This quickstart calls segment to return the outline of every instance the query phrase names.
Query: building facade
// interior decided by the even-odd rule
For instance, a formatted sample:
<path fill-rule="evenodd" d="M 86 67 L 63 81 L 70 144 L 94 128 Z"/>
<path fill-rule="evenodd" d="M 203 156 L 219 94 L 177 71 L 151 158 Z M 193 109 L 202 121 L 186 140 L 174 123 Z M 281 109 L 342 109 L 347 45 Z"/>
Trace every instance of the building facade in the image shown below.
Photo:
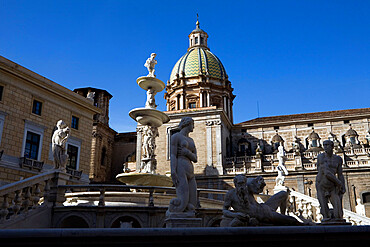
<path fill-rule="evenodd" d="M 2 185 L 30 177 L 53 168 L 53 157 L 51 149 L 51 138 L 58 120 L 62 120 L 69 126 L 71 133 L 66 145 L 66 149 L 69 156 L 67 167 L 72 179 L 78 179 L 83 182 L 89 182 L 91 139 L 93 124 L 93 116 L 101 111 L 87 99 L 50 80 L 31 71 L 3 57 L 0 57 L 0 150 L 2 155 L 0 162 L 0 181 Z"/>

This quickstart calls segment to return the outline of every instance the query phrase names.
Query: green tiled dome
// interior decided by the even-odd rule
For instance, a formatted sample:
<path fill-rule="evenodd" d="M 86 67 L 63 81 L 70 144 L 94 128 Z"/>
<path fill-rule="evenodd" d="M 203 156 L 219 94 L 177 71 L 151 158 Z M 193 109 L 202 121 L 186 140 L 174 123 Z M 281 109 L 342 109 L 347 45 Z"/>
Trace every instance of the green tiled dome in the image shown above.
<path fill-rule="evenodd" d="M 181 78 L 184 71 L 185 73 L 185 78 L 197 76 L 201 74 L 208 75 L 211 77 L 219 79 L 225 79 L 227 76 L 224 67 L 219 59 L 212 53 L 206 48 L 200 47 L 196 47 L 191 49 L 183 56 L 178 60 L 173 69 L 171 73 L 170 79 L 171 83 L 176 77 L 177 73 Z"/>

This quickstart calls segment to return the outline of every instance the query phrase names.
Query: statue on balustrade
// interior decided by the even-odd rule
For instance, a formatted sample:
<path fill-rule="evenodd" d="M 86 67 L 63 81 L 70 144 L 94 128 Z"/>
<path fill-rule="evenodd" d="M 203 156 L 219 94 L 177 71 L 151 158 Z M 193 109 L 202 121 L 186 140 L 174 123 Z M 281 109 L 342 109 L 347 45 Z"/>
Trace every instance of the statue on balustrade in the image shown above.
<path fill-rule="evenodd" d="M 172 135 L 170 147 L 170 157 L 171 175 L 173 183 L 176 188 L 176 192 L 177 198 L 172 199 L 168 208 L 167 215 L 171 215 L 171 213 L 189 213 L 189 215 L 194 215 L 195 209 L 197 205 L 197 187 L 194 174 L 194 168 L 192 162 L 197 162 L 197 153 L 194 141 L 188 134 L 194 130 L 194 120 L 190 117 L 183 117 L 178 127 L 180 131 Z"/>
<path fill-rule="evenodd" d="M 285 151 L 283 146 L 281 144 L 278 148 L 277 159 L 278 157 L 278 162 L 279 162 L 276 168 L 278 173 L 278 174 L 276 178 L 276 185 L 277 187 L 281 186 L 280 187 L 284 186 L 285 178 L 288 174 L 288 171 L 285 166 L 285 160 L 287 159 L 285 155 Z"/>
<path fill-rule="evenodd" d="M 290 216 L 285 215 L 288 197 L 288 192 L 282 191 L 272 196 L 264 203 L 258 203 L 253 195 L 261 193 L 266 185 L 262 176 L 247 179 L 244 175 L 237 175 L 234 179 L 235 188 L 228 191 L 226 195 L 223 210 L 223 218 L 221 222 L 221 227 L 255 226 L 258 225 L 301 225 L 301 223 L 294 218 Z M 275 212 L 279 206 L 281 213 Z M 233 207 L 233 210 L 229 209 Z"/>
<path fill-rule="evenodd" d="M 61 169 L 59 170 L 65 171 L 66 165 L 68 161 L 68 154 L 66 154 L 65 145 L 70 135 L 70 130 L 63 120 L 59 120 L 56 125 L 56 129 L 53 134 L 52 137 L 52 149 L 54 161 L 54 165 L 55 169 Z"/>
<path fill-rule="evenodd" d="M 343 218 L 342 198 L 344 193 L 346 192 L 344 178 L 342 171 L 342 158 L 339 156 L 333 153 L 334 144 L 331 140 L 326 140 L 323 144 L 324 150 L 325 152 L 318 155 L 317 158 L 317 165 L 318 173 L 316 179 L 316 183 L 317 197 L 319 201 L 320 205 L 320 212 L 323 216 L 322 222 L 346 222 Z M 328 206 L 329 200 L 333 207 L 333 212 L 331 213 Z"/>

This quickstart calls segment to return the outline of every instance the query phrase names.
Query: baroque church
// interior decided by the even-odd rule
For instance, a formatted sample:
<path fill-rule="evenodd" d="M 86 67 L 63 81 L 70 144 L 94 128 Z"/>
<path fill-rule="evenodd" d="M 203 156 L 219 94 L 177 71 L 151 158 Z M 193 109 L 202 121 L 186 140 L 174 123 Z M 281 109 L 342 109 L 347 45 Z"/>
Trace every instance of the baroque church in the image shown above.
<path fill-rule="evenodd" d="M 289 172 L 285 180 L 285 186 L 315 198 L 316 156 L 323 151 L 322 145 L 324 140 L 332 140 L 335 145 L 335 152 L 342 157 L 347 190 L 343 198 L 344 207 L 353 211 L 360 201 L 370 210 L 370 145 L 370 108 L 277 116 L 257 118 L 239 123 L 233 123 L 233 102 L 235 98 L 232 85 L 221 61 L 208 47 L 208 35 L 196 22 L 196 28 L 189 34 L 189 47 L 186 53 L 175 63 L 166 87 L 165 99 L 167 104 L 167 113 L 171 120 L 159 128 L 159 136 L 157 140 L 157 157 L 158 163 L 157 172 L 164 174 L 170 170 L 169 150 L 171 134 L 175 131 L 182 117 L 192 117 L 195 123 L 194 132 L 189 135 L 194 139 L 198 154 L 198 161 L 194 166 L 197 177 L 198 186 L 211 189 L 227 189 L 232 183 L 232 178 L 237 174 L 245 174 L 252 177 L 262 175 L 267 183 L 265 194 L 273 194 L 278 162 L 276 154 L 279 146 L 283 146 L 287 154 L 285 164 Z M 140 157 L 141 143 L 138 137 L 137 148 L 137 157 Z M 139 138 L 140 126 L 137 133 Z"/>

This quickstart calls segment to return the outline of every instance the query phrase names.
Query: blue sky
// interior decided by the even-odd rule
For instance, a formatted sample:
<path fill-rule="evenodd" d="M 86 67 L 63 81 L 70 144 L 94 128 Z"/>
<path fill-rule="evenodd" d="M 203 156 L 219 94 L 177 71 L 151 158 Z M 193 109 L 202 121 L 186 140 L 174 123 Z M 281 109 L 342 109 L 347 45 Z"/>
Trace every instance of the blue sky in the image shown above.
<path fill-rule="evenodd" d="M 211 50 L 222 61 L 234 89 L 234 122 L 237 123 L 258 117 L 257 101 L 259 105 L 259 117 L 323 111 L 370 107 L 370 1 L 297 1 L 262 1 L 117 1 L 76 1 L 37 1 L 0 0 L 0 55 L 5 57 L 70 89 L 89 86 L 105 89 L 113 95 L 110 110 L 110 123 L 112 128 L 119 132 L 134 131 L 136 124 L 127 114 L 131 109 L 145 106 L 145 91 L 137 86 L 135 79 L 148 73 L 143 65 L 152 51 L 157 53 L 156 76 L 166 82 L 175 63 L 187 51 L 189 34 L 195 27 L 196 13 L 199 13 L 200 26 L 209 34 L 208 44 Z M 158 110 L 165 110 L 164 91 L 156 95 Z"/>

